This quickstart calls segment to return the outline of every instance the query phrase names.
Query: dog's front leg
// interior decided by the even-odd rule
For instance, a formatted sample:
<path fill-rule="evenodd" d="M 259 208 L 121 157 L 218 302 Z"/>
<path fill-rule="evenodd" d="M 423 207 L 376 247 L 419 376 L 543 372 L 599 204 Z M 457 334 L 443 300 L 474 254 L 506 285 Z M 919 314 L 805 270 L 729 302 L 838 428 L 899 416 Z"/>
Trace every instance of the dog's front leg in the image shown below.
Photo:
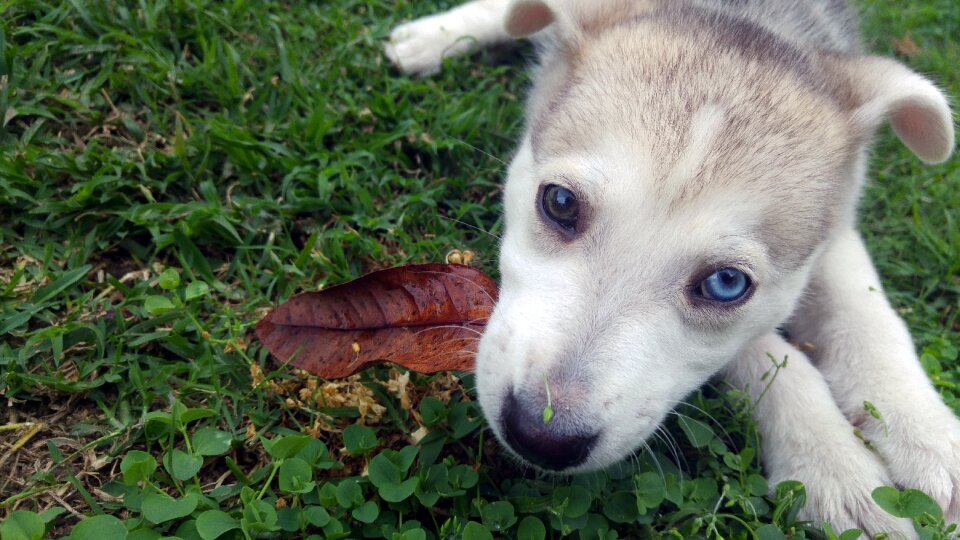
<path fill-rule="evenodd" d="M 960 422 L 940 398 L 919 363 L 908 329 L 885 298 L 879 279 L 859 234 L 851 228 L 840 234 L 827 248 L 814 272 L 807 298 L 796 313 L 790 328 L 792 337 L 812 345 L 811 355 L 830 386 L 834 398 L 848 418 L 877 449 L 897 486 L 921 489 L 935 498 L 945 511 L 948 521 L 960 521 Z"/>
<path fill-rule="evenodd" d="M 915 537 L 911 523 L 893 518 L 874 503 L 870 494 L 874 488 L 891 483 L 883 464 L 855 435 L 853 429 L 834 401 L 826 381 L 805 355 L 774 333 L 753 342 L 724 372 L 726 380 L 748 392 L 755 405 L 754 414 L 762 440 L 762 458 L 771 487 L 784 480 L 799 480 L 805 484 L 808 502 L 800 515 L 817 523 L 827 521 L 838 531 L 858 527 L 871 535 L 882 532 L 900 532 L 910 539 Z"/>
<path fill-rule="evenodd" d="M 385 49 L 388 58 L 406 74 L 429 75 L 439 71 L 444 58 L 455 57 L 475 49 L 511 40 L 504 26 L 504 22 L 510 0 L 473 0 L 448 11 L 418 19 L 398 26 L 392 31 Z"/>

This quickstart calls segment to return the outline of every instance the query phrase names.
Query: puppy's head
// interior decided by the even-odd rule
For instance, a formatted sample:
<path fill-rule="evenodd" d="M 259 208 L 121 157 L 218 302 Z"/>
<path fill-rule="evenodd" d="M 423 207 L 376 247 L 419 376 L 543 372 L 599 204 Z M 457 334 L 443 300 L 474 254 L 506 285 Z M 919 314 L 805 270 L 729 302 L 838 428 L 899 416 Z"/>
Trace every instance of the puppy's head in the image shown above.
<path fill-rule="evenodd" d="M 547 60 L 529 104 L 528 130 L 509 171 L 505 194 L 506 227 L 501 254 L 502 288 L 498 304 L 481 342 L 476 370 L 480 403 L 497 437 L 522 458 L 545 469 L 570 472 L 606 466 L 626 456 L 649 436 L 675 404 L 737 355 L 752 340 L 770 331 L 787 318 L 805 287 L 812 262 L 834 228 L 852 226 L 865 145 L 878 124 L 888 116 L 901 139 L 924 161 L 944 160 L 953 146 L 952 123 L 945 99 L 929 82 L 888 59 L 807 53 L 749 24 L 680 10 L 647 12 L 610 24 L 539 2 L 516 2 L 507 27 L 524 34 L 556 23 L 562 44 Z"/>

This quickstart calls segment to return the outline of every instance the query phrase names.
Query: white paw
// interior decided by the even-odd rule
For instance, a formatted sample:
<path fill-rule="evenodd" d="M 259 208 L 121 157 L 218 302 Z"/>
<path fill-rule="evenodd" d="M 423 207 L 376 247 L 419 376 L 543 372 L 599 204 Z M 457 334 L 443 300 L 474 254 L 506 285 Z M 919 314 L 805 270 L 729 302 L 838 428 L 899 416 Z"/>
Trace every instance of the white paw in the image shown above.
<path fill-rule="evenodd" d="M 850 529 L 861 529 L 869 539 L 880 533 L 890 533 L 891 538 L 917 539 L 914 528 L 909 520 L 895 518 L 880 508 L 872 499 L 872 491 L 878 487 L 892 484 L 887 472 L 877 456 L 852 437 L 843 441 L 822 441 L 819 451 L 791 455 L 785 460 L 779 460 L 778 470 L 771 471 L 770 480 L 772 487 L 782 480 L 799 480 L 805 484 L 807 495 L 807 504 L 800 513 L 800 517 L 817 525 L 828 522 L 837 533 Z"/>
<path fill-rule="evenodd" d="M 466 23 L 457 15 L 450 12 L 418 19 L 400 25 L 392 31 L 388 42 L 385 46 L 385 52 L 390 61 L 405 73 L 417 75 L 430 75 L 439 71 L 444 58 L 458 55 L 468 51 L 474 46 L 475 40 L 469 38 Z"/>
<path fill-rule="evenodd" d="M 932 407 L 921 419 L 911 419 L 889 426 L 887 434 L 871 429 L 870 439 L 884 458 L 893 481 L 900 487 L 919 489 L 931 496 L 943 508 L 947 523 L 960 523 L 960 421 L 945 407 Z"/>

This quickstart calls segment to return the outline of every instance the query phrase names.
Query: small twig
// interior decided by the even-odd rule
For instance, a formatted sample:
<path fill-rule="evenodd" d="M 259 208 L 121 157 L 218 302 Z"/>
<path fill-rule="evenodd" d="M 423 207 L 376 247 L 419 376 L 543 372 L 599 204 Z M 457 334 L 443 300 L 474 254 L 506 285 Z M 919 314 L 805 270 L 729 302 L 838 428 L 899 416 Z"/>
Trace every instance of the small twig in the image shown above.
<path fill-rule="evenodd" d="M 19 423 L 13 423 L 7 424 L 0 426 L 0 432 L 5 431 L 13 431 L 28 427 L 35 425 L 35 422 L 23 422 Z"/>
<path fill-rule="evenodd" d="M 86 516 L 80 513 L 65 501 L 54 493 L 50 492 L 49 495 L 52 498 L 65 509 L 69 512 L 76 517 L 80 519 L 85 519 Z"/>
<path fill-rule="evenodd" d="M 105 492 L 98 488 L 91 488 L 92 494 L 97 496 L 101 500 L 105 502 L 112 503 L 122 502 L 124 497 L 117 497 Z"/>
<path fill-rule="evenodd" d="M 117 108 L 107 92 L 104 88 L 101 88 L 101 94 L 107 102 L 110 108 L 112 113 L 116 118 L 121 118 L 123 115 Z"/>
<path fill-rule="evenodd" d="M 0 457 L 0 467 L 15 453 L 32 439 L 45 425 L 41 422 L 24 422 L 15 424 L 8 424 L 4 426 L 0 426 L 0 431 L 9 431 L 26 427 L 30 428 Z"/>

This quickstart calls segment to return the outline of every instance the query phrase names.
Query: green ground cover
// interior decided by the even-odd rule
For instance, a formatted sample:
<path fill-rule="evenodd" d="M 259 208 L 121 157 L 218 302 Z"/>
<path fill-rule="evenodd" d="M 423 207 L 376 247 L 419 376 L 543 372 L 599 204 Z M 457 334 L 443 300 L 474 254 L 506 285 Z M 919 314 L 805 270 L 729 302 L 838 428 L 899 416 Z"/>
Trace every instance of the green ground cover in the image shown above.
<path fill-rule="evenodd" d="M 0 521 L 0 537 L 183 538 L 323 537 L 458 538 L 520 537 L 822 538 L 827 533 L 795 519 L 803 488 L 789 483 L 767 498 L 748 402 L 719 382 L 690 397 L 647 451 L 611 471 L 568 479 L 538 476 L 505 460 L 484 427 L 471 397 L 471 377 L 409 375 L 381 366 L 344 382 L 317 381 L 275 365 L 252 337 L 252 326 L 271 306 L 297 292 L 348 279 L 371 269 L 409 262 L 440 261 L 451 248 L 472 249 L 481 268 L 495 273 L 503 164 L 519 134 L 529 49 L 451 61 L 436 78 L 411 80 L 388 69 L 379 46 L 393 23 L 448 7 L 451 3 L 330 0 L 325 2 L 0 0 Z M 862 204 L 863 228 L 893 301 L 910 325 L 929 373 L 950 405 L 960 410 L 960 321 L 960 160 L 925 168 L 884 129 L 872 156 L 872 183 Z M 900 45 L 900 59 L 937 80 L 952 96 L 960 96 L 960 11 L 952 0 L 862 2 L 866 47 L 881 54 L 898 54 L 892 41 L 910 35 L 918 50 Z"/>

